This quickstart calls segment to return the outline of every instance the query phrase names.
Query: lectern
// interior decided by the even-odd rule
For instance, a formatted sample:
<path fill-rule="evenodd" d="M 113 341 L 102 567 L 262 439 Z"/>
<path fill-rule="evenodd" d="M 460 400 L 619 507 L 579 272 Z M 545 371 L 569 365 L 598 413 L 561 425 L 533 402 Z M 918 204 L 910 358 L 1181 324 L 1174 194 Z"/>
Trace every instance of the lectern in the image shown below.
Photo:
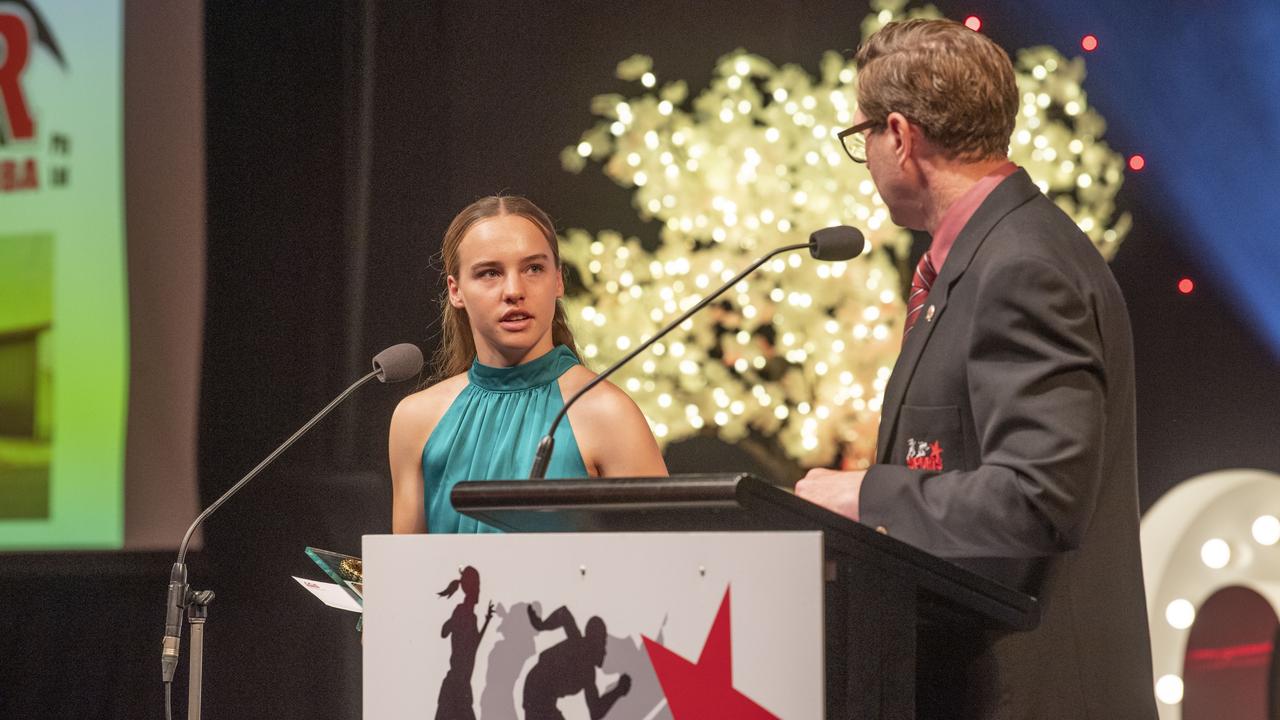
<path fill-rule="evenodd" d="M 509 533 L 744 533 L 744 537 L 763 532 L 820 534 L 826 717 L 897 720 L 946 715 L 947 678 L 984 639 L 1000 632 L 1034 629 L 1039 618 L 1035 599 L 800 499 L 768 483 L 746 474 L 714 474 L 656 478 L 460 482 L 451 495 L 456 510 Z"/>

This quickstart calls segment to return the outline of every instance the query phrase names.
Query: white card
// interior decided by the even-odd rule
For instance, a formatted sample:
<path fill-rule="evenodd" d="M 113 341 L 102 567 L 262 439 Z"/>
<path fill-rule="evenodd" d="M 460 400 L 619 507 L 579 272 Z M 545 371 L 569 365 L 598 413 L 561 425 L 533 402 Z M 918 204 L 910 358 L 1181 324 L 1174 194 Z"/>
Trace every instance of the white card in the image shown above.
<path fill-rule="evenodd" d="M 336 584 L 311 580 L 293 576 L 293 578 L 328 606 L 358 613 L 362 612 L 361 606 L 340 586 Z"/>

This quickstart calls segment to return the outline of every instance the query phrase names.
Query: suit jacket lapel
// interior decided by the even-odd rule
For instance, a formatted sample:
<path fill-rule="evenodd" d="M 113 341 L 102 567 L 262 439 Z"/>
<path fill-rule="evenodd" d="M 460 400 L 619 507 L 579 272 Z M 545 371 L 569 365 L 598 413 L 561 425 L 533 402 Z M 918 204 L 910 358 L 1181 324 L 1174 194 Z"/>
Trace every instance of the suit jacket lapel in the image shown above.
<path fill-rule="evenodd" d="M 990 232 L 1003 217 L 1038 194 L 1038 189 L 1030 179 L 1025 170 L 1020 169 L 999 184 L 986 199 L 959 233 L 927 298 L 925 314 L 919 319 L 906 338 L 885 390 L 881 419 L 877 441 L 877 463 L 890 463 L 892 436 L 908 385 L 936 323 L 944 312 L 949 291 L 967 269 L 978 249 Z"/>
<path fill-rule="evenodd" d="M 937 319 L 945 307 L 948 286 L 943 283 L 940 274 L 926 300 L 926 309 L 906 337 L 886 387 L 878 436 L 877 463 L 890 463 L 889 453 L 892 446 L 891 438 L 903 400 L 904 393 L 934 326 L 933 320 Z M 950 265 L 950 255 L 945 264 Z"/>

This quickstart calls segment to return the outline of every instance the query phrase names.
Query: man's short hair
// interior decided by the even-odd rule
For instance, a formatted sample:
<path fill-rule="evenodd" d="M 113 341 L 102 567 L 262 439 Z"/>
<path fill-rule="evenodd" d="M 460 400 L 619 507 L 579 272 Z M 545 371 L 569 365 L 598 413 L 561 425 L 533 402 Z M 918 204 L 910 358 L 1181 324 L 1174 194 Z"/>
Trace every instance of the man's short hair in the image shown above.
<path fill-rule="evenodd" d="M 925 136 L 947 156 L 967 162 L 1006 156 L 1020 101 L 1011 62 L 1006 52 L 986 36 L 951 20 L 915 20 L 888 23 L 862 44 L 854 57 L 858 70 L 858 102 L 864 116 L 871 120 L 885 120 L 890 112 L 898 112 L 922 128 Z"/>

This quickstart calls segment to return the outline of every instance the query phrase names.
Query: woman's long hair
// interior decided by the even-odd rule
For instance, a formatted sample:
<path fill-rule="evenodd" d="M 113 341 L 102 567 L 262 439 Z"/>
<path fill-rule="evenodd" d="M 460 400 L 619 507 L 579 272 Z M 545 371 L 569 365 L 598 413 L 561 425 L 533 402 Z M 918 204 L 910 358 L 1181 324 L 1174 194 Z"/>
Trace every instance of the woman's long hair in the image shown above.
<path fill-rule="evenodd" d="M 526 198 L 519 196 L 489 196 L 480 199 L 465 208 L 452 220 L 443 238 L 441 253 L 445 274 L 458 278 L 460 271 L 459 247 L 462 240 L 471 228 L 482 220 L 507 215 L 523 217 L 538 227 L 549 244 L 557 271 L 561 270 L 558 240 L 552 222 L 546 213 Z M 466 310 L 452 307 L 446 290 L 441 299 L 441 338 L 432 360 L 432 374 L 427 384 L 435 383 L 468 370 L 477 352 Z M 557 299 L 551 328 L 553 345 L 565 345 L 582 361 L 576 342 L 568 325 L 566 314 L 561 301 Z"/>

